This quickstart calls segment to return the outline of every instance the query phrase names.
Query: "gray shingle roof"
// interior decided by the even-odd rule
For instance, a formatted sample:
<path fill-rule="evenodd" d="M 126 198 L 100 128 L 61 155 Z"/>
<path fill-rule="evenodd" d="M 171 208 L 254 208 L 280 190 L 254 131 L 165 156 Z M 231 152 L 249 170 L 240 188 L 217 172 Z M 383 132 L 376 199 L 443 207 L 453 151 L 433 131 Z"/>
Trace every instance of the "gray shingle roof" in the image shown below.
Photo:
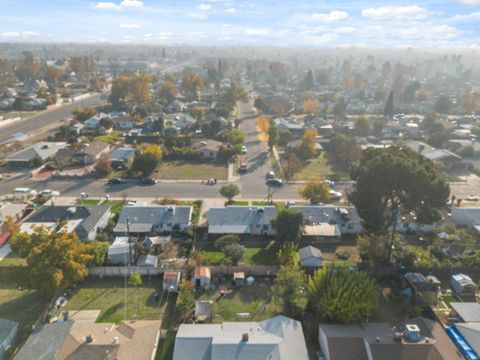
<path fill-rule="evenodd" d="M 126 232 L 127 229 L 126 222 L 128 218 L 131 232 L 149 232 L 153 225 L 166 224 L 171 223 L 172 225 L 179 224 L 189 224 L 191 218 L 192 210 L 192 206 L 179 206 L 171 205 L 167 206 L 159 205 L 149 205 L 145 206 L 127 206 L 123 207 L 114 231 L 117 232 Z"/>
<path fill-rule="evenodd" d="M 40 360 L 49 360 L 54 359 L 56 355 L 60 350 L 69 334 L 70 329 L 73 324 L 73 321 L 68 321 L 66 322 L 59 322 L 41 325 L 33 332 L 14 358 L 14 360 L 29 360 L 33 359 Z"/>
<path fill-rule="evenodd" d="M 261 207 L 229 206 L 225 208 L 210 208 L 207 213 L 207 219 L 210 233 L 250 233 L 250 227 L 253 225 L 269 225 L 276 216 L 277 212 L 276 207 L 272 206 Z"/>
<path fill-rule="evenodd" d="M 24 222 L 29 223 L 43 223 L 82 220 L 75 230 L 81 239 L 85 238 L 87 234 L 91 232 L 98 224 L 100 220 L 110 208 L 108 205 L 80 206 L 54 206 L 46 205 L 41 208 Z"/>
<path fill-rule="evenodd" d="M 57 151 L 67 146 L 66 142 L 38 142 L 9 156 L 4 160 L 9 161 L 29 161 L 33 160 L 37 155 L 44 160 L 49 158 L 55 155 Z"/>
<path fill-rule="evenodd" d="M 194 325 L 186 324 L 181 325 L 176 337 L 173 360 L 201 359 L 206 360 L 292 360 L 308 360 L 308 354 L 301 324 L 300 322 L 283 316 L 277 316 L 268 320 L 257 322 L 226 322 L 222 324 L 198 324 Z M 243 334 L 248 334 L 248 341 L 242 341 Z"/>
<path fill-rule="evenodd" d="M 135 153 L 135 149 L 131 148 L 117 148 L 111 152 L 111 161 L 122 161 L 130 159 L 134 157 Z"/>
<path fill-rule="evenodd" d="M 312 246 L 307 246 L 300 249 L 299 252 L 301 260 L 303 260 L 311 257 L 322 258 L 322 254 L 320 250 Z"/>
<path fill-rule="evenodd" d="M 470 323 L 475 322 L 480 323 L 480 304 L 471 302 L 452 302 L 450 304 L 455 311 L 461 318 L 465 322 Z"/>

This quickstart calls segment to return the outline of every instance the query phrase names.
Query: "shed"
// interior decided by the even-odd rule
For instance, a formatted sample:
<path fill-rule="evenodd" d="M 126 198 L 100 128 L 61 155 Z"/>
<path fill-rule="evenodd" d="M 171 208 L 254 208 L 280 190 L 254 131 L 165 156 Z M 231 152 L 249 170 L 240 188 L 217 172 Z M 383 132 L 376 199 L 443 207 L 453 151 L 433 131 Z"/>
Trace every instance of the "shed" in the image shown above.
<path fill-rule="evenodd" d="M 210 300 L 199 300 L 195 301 L 195 321 L 201 323 L 210 322 L 212 318 L 212 301 Z"/>
<path fill-rule="evenodd" d="M 157 256 L 153 255 L 146 255 L 142 256 L 138 259 L 137 264 L 138 267 L 157 267 L 158 265 L 158 260 Z"/>
<path fill-rule="evenodd" d="M 132 257 L 134 257 L 134 249 L 133 245 L 130 249 L 130 245 L 128 241 L 128 237 L 116 237 L 113 243 L 109 246 L 108 253 L 108 263 L 115 265 L 125 265 L 129 263 L 130 250 L 132 251 Z"/>
<path fill-rule="evenodd" d="M 10 350 L 16 346 L 17 342 L 17 338 L 18 328 L 19 324 L 16 322 L 1 318 L 0 319 L 0 360 L 5 360 L 9 358 Z"/>
<path fill-rule="evenodd" d="M 304 267 L 315 268 L 321 267 L 323 262 L 323 257 L 321 252 L 319 249 L 312 246 L 307 246 L 300 249 L 299 252 L 301 265 Z"/>
<path fill-rule="evenodd" d="M 460 297 L 463 301 L 476 302 L 477 285 L 473 281 L 469 276 L 461 273 L 459 274 L 452 275 L 451 282 L 451 286 L 456 295 Z"/>
<path fill-rule="evenodd" d="M 164 291 L 173 292 L 178 292 L 179 285 L 180 283 L 181 273 L 176 271 L 166 271 L 163 276 L 162 288 Z"/>
<path fill-rule="evenodd" d="M 209 268 L 205 267 L 201 266 L 203 267 L 196 267 L 194 271 L 193 282 L 195 287 L 198 288 L 203 288 L 210 285 L 211 279 L 211 272 Z"/>
<path fill-rule="evenodd" d="M 234 272 L 233 279 L 236 286 L 240 286 L 244 285 L 245 281 L 245 273 L 243 272 Z"/>

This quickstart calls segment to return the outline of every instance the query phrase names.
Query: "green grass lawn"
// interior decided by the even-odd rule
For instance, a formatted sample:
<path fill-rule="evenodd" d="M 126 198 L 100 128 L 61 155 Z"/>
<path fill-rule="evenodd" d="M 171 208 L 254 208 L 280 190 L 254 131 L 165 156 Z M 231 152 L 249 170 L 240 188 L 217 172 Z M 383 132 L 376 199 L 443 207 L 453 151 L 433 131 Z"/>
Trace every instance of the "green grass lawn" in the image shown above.
<path fill-rule="evenodd" d="M 252 201 L 252 206 L 271 206 L 272 204 L 270 202 L 266 201 Z M 274 203 L 273 205 L 275 205 Z"/>
<path fill-rule="evenodd" d="M 452 294 L 442 295 L 441 299 L 450 309 L 451 307 L 450 303 L 453 302 L 460 302 L 460 301 L 456 295 Z"/>
<path fill-rule="evenodd" d="M 0 262 L 0 316 L 19 323 L 19 335 L 20 341 L 24 340 L 30 334 L 32 325 L 46 308 L 47 303 L 49 299 L 38 292 L 25 286 L 28 282 L 28 271 L 25 260 L 12 253 Z"/>
<path fill-rule="evenodd" d="M 78 291 L 68 302 L 65 308 L 67 310 L 100 310 L 101 312 L 97 321 L 100 322 L 111 322 L 118 323 L 124 319 L 124 278 L 106 278 L 102 279 L 92 278 L 88 278 L 82 283 L 81 287 Z M 146 278 L 143 278 L 143 285 L 136 289 L 127 285 L 127 319 L 158 320 L 162 318 L 163 312 L 163 307 L 156 307 L 153 296 L 156 291 L 161 292 L 161 283 L 158 281 L 150 281 Z"/>
<path fill-rule="evenodd" d="M 245 286 L 228 291 L 220 300 L 218 292 L 207 292 L 202 294 L 200 299 L 209 299 L 213 301 L 212 312 L 212 323 L 221 323 L 225 321 L 259 321 L 264 320 L 276 315 L 278 309 L 272 301 L 271 290 L 270 284 L 262 283 L 256 283 L 251 286 Z M 249 319 L 241 319 L 236 316 L 237 313 L 250 313 Z"/>
<path fill-rule="evenodd" d="M 111 133 L 104 135 L 98 136 L 94 138 L 94 141 L 102 141 L 111 144 L 115 143 L 121 140 L 122 139 L 122 135 L 121 137 L 122 132 L 118 131 L 112 131 Z"/>
<path fill-rule="evenodd" d="M 249 204 L 249 202 L 248 201 L 240 200 L 235 200 L 229 205 L 244 206 L 248 206 Z"/>
<path fill-rule="evenodd" d="M 121 211 L 125 203 L 123 200 L 112 200 L 110 201 L 106 201 L 101 204 L 104 205 L 110 205 L 112 214 L 116 215 L 120 214 Z"/>
<path fill-rule="evenodd" d="M 210 163 L 199 163 L 180 161 L 174 161 L 172 162 L 163 162 L 156 168 L 154 177 L 158 179 L 173 179 L 196 180 L 206 180 L 212 178 L 216 178 L 220 180 L 224 180 L 227 179 L 227 168 L 225 165 L 221 165 Z"/>
<path fill-rule="evenodd" d="M 302 169 L 295 173 L 292 180 L 321 180 L 330 178 L 334 173 L 339 180 L 346 180 L 350 179 L 348 170 L 340 165 L 335 163 L 329 155 L 325 152 L 321 152 L 317 158 L 308 160 L 305 165 Z"/>
<path fill-rule="evenodd" d="M 276 265 L 276 254 L 278 249 L 274 241 L 272 241 L 265 247 L 247 247 L 245 252 L 244 259 L 241 263 L 248 265 Z M 203 249 L 204 261 L 206 265 L 219 265 L 223 264 L 225 257 L 222 251 L 217 249 L 213 247 L 205 248 Z"/>
<path fill-rule="evenodd" d="M 94 205 L 98 205 L 100 202 L 100 200 L 96 199 L 77 199 L 76 204 L 79 205 L 89 206 Z"/>

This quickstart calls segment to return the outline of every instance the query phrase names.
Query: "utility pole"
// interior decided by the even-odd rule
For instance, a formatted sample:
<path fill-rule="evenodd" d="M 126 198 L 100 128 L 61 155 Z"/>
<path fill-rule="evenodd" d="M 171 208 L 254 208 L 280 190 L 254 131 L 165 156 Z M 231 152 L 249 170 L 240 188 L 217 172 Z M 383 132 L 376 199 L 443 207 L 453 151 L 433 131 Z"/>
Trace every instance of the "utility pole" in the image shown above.
<path fill-rule="evenodd" d="M 127 255 L 125 252 L 125 259 L 124 264 L 125 262 L 124 277 L 124 319 L 126 322 L 127 318 L 127 263 L 129 269 L 131 265 L 131 246 L 129 230 L 129 220 L 127 217 L 126 221 L 127 229 L 127 241 L 129 245 L 129 259 L 127 262 Z"/>

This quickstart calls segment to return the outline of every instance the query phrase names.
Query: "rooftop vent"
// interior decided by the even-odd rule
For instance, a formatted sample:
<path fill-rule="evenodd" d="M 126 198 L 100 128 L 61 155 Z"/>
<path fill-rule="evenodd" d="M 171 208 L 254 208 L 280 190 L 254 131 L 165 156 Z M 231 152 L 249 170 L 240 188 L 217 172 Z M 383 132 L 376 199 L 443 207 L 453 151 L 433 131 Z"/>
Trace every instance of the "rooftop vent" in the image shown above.
<path fill-rule="evenodd" d="M 89 335 L 85 337 L 85 342 L 87 343 L 91 343 L 95 340 L 94 339 L 93 335 Z"/>
<path fill-rule="evenodd" d="M 260 208 L 259 207 L 257 211 L 259 212 L 257 213 L 264 213 L 264 209 L 265 208 L 261 207 Z"/>
<path fill-rule="evenodd" d="M 68 209 L 67 207 L 67 212 L 71 214 L 75 214 L 77 209 L 75 208 L 77 207 L 69 207 Z"/>
<path fill-rule="evenodd" d="M 407 324 L 405 325 L 404 336 L 405 340 L 412 342 L 418 342 L 422 340 L 420 329 L 417 324 Z"/>
<path fill-rule="evenodd" d="M 244 342 L 248 342 L 249 338 L 249 334 L 247 333 L 243 333 L 242 336 L 242 341 Z"/>

